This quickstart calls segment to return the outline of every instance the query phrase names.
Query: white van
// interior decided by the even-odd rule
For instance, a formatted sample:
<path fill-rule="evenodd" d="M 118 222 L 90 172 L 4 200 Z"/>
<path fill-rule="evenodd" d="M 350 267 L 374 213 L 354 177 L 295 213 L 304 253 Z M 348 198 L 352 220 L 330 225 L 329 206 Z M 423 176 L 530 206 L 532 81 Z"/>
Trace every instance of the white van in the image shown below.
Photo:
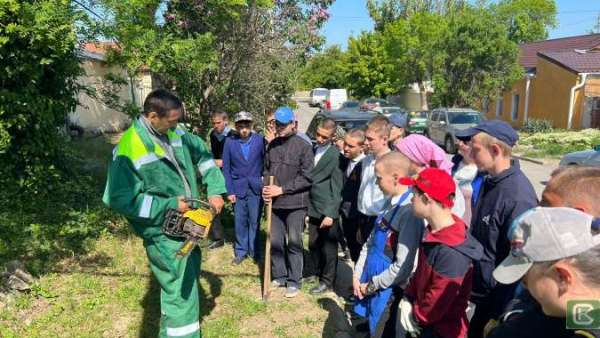
<path fill-rule="evenodd" d="M 330 110 L 336 110 L 341 108 L 342 104 L 348 100 L 347 92 L 346 89 L 330 89 L 327 95 L 325 102 L 325 109 Z"/>
<path fill-rule="evenodd" d="M 327 97 L 328 91 L 326 88 L 314 88 L 310 93 L 310 106 L 316 107 L 318 106 L 322 106 Z"/>

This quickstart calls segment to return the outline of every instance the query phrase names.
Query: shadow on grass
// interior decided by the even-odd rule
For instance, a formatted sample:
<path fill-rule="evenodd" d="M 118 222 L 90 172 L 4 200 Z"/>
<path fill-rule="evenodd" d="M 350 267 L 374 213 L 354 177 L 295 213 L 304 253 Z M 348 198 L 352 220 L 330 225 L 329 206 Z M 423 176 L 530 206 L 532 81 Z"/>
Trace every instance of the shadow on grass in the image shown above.
<path fill-rule="evenodd" d="M 158 337 L 160 326 L 161 309 L 160 308 L 160 296 L 161 288 L 153 274 L 149 279 L 147 290 L 141 304 L 144 310 L 141 327 L 138 338 L 154 338 Z M 204 318 L 210 314 L 216 305 L 216 300 L 221 294 L 223 284 L 221 280 L 220 276 L 207 271 L 202 271 L 200 278 L 208 281 L 209 289 L 207 294 L 203 288 L 199 286 L 200 311 L 200 316 L 199 320 L 202 328 L 202 322 Z"/>
<path fill-rule="evenodd" d="M 320 298 L 318 301 L 319 305 L 328 312 L 328 316 L 323 326 L 322 337 L 326 338 L 337 337 L 352 337 L 352 328 L 349 323 L 344 310 L 334 299 L 328 298 Z"/>

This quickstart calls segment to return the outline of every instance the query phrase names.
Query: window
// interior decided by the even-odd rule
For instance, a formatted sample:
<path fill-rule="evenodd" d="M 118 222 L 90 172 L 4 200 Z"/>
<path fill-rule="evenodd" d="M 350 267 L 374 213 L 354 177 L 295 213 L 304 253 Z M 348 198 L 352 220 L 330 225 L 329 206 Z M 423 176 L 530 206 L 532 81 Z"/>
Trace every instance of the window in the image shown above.
<path fill-rule="evenodd" d="M 517 94 L 513 94 L 512 97 L 512 105 L 511 116 L 513 121 L 518 119 L 519 98 L 519 95 Z"/>
<path fill-rule="evenodd" d="M 465 112 L 449 112 L 448 115 L 449 115 L 450 123 L 453 124 L 477 124 L 482 121 L 481 120 L 481 116 L 479 113 L 475 112 L 463 113 Z"/>
<path fill-rule="evenodd" d="M 497 117 L 501 117 L 502 116 L 503 108 L 503 98 L 502 96 L 498 96 L 496 100 L 496 115 Z"/>
<path fill-rule="evenodd" d="M 437 112 L 433 112 L 432 114 L 431 121 L 435 122 L 439 121 L 438 120 L 439 113 Z"/>

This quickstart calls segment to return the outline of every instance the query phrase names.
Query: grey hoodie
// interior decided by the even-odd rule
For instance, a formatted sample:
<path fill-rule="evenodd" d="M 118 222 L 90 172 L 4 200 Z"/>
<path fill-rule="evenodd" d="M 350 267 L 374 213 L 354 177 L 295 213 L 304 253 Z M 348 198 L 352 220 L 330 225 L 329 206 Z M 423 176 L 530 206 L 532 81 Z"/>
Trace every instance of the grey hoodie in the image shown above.
<path fill-rule="evenodd" d="M 371 281 L 376 290 L 384 289 L 393 286 L 403 287 L 407 284 L 408 280 L 411 275 L 415 261 L 416 254 L 424 233 L 425 227 L 424 221 L 416 217 L 413 212 L 411 201 L 412 194 L 406 198 L 397 212 L 394 218 L 390 220 L 395 204 L 392 203 L 393 199 L 388 199 L 385 204 L 384 209 L 385 214 L 384 218 L 388 221 L 394 231 L 398 232 L 396 248 L 396 254 L 391 265 L 384 271 L 378 275 L 374 276 Z M 354 269 L 354 277 L 360 279 L 368 253 L 369 248 L 372 246 L 373 236 L 369 234 L 369 237 L 363 246 L 358 260 Z"/>

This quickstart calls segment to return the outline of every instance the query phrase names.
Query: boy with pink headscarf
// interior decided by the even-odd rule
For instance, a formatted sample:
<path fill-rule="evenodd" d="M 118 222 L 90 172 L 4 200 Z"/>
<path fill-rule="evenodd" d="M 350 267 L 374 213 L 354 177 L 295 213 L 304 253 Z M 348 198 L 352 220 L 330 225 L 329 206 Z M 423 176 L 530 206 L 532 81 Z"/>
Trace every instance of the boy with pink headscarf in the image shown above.
<path fill-rule="evenodd" d="M 445 171 L 451 175 L 453 164 L 447 157 L 445 151 L 435 144 L 429 139 L 424 136 L 416 134 L 412 134 L 395 142 L 394 147 L 412 162 L 410 175 L 415 175 L 427 168 L 437 168 Z M 452 209 L 452 213 L 462 218 L 465 212 L 465 200 L 461 190 L 457 188 L 455 195 L 454 205 Z"/>

